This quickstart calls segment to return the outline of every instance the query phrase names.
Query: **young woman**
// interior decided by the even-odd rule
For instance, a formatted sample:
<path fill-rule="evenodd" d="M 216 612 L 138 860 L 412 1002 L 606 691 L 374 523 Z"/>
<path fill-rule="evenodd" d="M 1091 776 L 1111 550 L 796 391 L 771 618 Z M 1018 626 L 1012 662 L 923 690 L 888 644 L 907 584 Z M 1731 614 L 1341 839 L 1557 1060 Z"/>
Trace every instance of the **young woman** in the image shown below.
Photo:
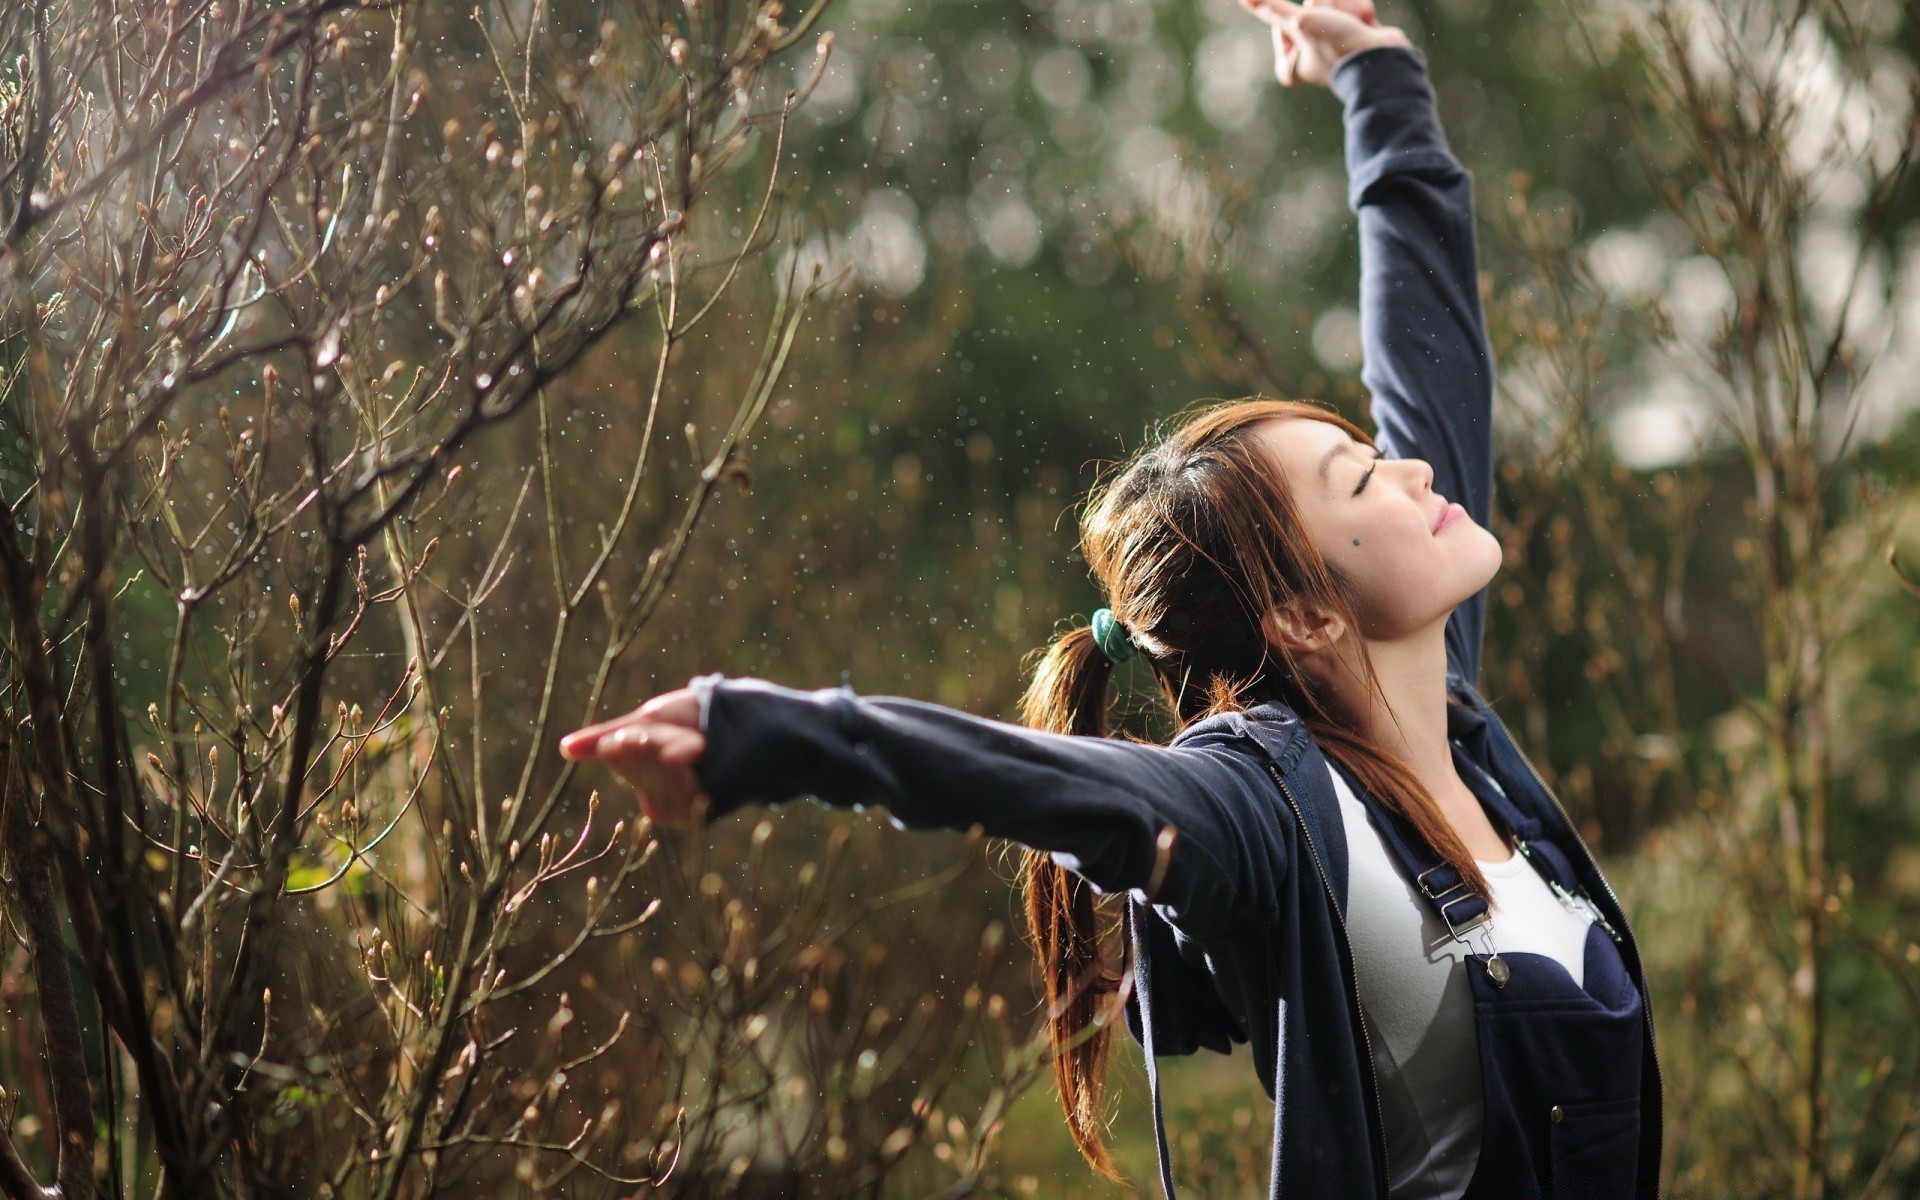
<path fill-rule="evenodd" d="M 1469 178 L 1447 149 L 1421 58 L 1361 0 L 1297 7 L 1286 0 L 1244 0 L 1274 31 L 1281 82 L 1327 83 L 1343 103 L 1351 202 L 1359 217 L 1365 367 L 1377 437 L 1309 404 L 1255 400 L 1206 410 L 1133 461 L 1094 497 L 1082 521 L 1082 549 L 1110 605 L 1051 645 L 1025 698 L 1026 729 L 919 703 L 708 677 L 563 740 L 566 756 L 605 761 L 635 784 L 654 818 L 670 823 L 809 794 L 838 805 L 883 804 L 906 826 L 983 829 L 1028 845 L 1027 906 L 1049 993 L 1057 1081 L 1071 1130 L 1091 1164 L 1110 1171 L 1097 1120 L 1111 1013 L 1122 1001 L 1146 1049 L 1165 1188 L 1171 1197 L 1154 1056 L 1247 1041 L 1276 1109 L 1271 1194 L 1309 1197 L 1496 1198 L 1656 1195 L 1661 1144 L 1661 1094 L 1644 976 L 1623 912 L 1570 821 L 1476 689 L 1486 587 L 1503 557 L 1488 524 L 1492 373 L 1479 304 Z M 1152 670 L 1183 730 L 1166 748 L 1104 737 L 1111 667 L 1137 655 Z M 1098 906 L 1125 895 L 1130 977 L 1100 941 Z"/>

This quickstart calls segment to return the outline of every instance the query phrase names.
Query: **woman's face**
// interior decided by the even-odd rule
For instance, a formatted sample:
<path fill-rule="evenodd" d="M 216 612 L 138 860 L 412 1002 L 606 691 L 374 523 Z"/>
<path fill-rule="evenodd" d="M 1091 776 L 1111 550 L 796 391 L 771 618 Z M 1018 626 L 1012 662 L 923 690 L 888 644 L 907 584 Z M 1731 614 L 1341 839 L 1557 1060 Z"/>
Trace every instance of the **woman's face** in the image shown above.
<path fill-rule="evenodd" d="M 1295 506 L 1327 563 L 1349 583 L 1359 631 L 1368 641 L 1395 641 L 1443 622 L 1457 605 L 1485 587 L 1500 567 L 1503 551 L 1494 536 L 1471 519 L 1462 508 L 1432 490 L 1433 469 L 1423 460 L 1385 458 L 1335 424 L 1297 416 L 1264 422 L 1252 435 L 1267 447 L 1291 485 Z"/>

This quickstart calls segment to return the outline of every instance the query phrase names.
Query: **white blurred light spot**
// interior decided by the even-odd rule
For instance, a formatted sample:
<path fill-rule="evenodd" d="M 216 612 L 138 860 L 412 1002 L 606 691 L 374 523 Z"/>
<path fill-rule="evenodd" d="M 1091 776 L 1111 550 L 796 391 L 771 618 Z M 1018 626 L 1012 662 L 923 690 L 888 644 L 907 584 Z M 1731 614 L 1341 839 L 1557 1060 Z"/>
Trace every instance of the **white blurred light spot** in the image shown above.
<path fill-rule="evenodd" d="M 1597 282 L 1607 290 L 1627 299 L 1643 299 L 1656 293 L 1664 281 L 1667 260 L 1654 238 L 1645 233 L 1628 230 L 1610 230 L 1594 239 L 1587 251 L 1589 265 Z"/>
<path fill-rule="evenodd" d="M 1731 309 L 1734 297 L 1722 267 L 1711 258 L 1696 256 L 1683 260 L 1675 267 L 1668 285 L 1667 307 L 1677 329 L 1683 336 L 1697 340 L 1707 339 Z"/>
<path fill-rule="evenodd" d="M 1043 230 L 1040 220 L 1031 207 L 1018 196 L 1010 196 L 991 203 L 977 219 L 978 232 L 982 243 L 995 258 L 1010 266 L 1023 266 L 1032 261 L 1041 247 Z"/>
<path fill-rule="evenodd" d="M 965 253 L 972 243 L 971 227 L 965 202 L 956 197 L 948 196 L 937 202 L 927 218 L 927 229 L 935 244 L 943 253 L 956 257 Z"/>
<path fill-rule="evenodd" d="M 1033 88 L 1043 101 L 1056 108 L 1070 108 L 1085 100 L 1090 91 L 1092 80 L 1091 70 L 1087 61 L 1079 52 L 1069 47 L 1056 47 L 1045 52 L 1035 60 L 1031 72 Z"/>
<path fill-rule="evenodd" d="M 1270 68 L 1268 39 L 1259 26 L 1221 30 L 1206 37 L 1196 51 L 1193 79 L 1197 102 L 1207 120 L 1222 130 L 1235 130 L 1244 127 L 1253 117 Z"/>
<path fill-rule="evenodd" d="M 1689 395 L 1684 385 L 1675 385 L 1657 389 L 1655 394 L 1620 409 L 1609 420 L 1609 433 L 1616 456 L 1627 467 L 1637 470 L 1656 470 L 1687 461 L 1697 456 L 1709 423 L 1705 409 Z"/>
<path fill-rule="evenodd" d="M 1359 366 L 1361 359 L 1361 333 L 1358 315 L 1352 308 L 1336 307 L 1325 311 L 1314 323 L 1311 333 L 1312 348 L 1319 361 L 1331 371 L 1349 371 Z"/>
<path fill-rule="evenodd" d="M 1115 156 L 1115 161 L 1121 175 L 1141 191 L 1152 190 L 1146 182 L 1169 167 L 1178 168 L 1178 160 L 1173 140 L 1169 135 L 1152 126 L 1140 126 L 1128 132 L 1122 140 Z"/>
<path fill-rule="evenodd" d="M 983 38 L 967 51 L 964 59 L 967 81 L 982 94 L 992 95 L 1004 93 L 1014 84 L 1021 68 L 1020 49 L 1010 40 L 990 35 Z"/>
<path fill-rule="evenodd" d="M 1335 234 L 1344 228 L 1347 209 L 1344 177 L 1338 172 L 1308 166 L 1291 172 L 1288 183 L 1265 204 L 1261 225 L 1260 250 L 1265 270 L 1277 275 L 1300 269 L 1329 249 Z"/>
<path fill-rule="evenodd" d="M 831 56 L 819 82 L 799 110 L 800 115 L 824 125 L 836 123 L 849 117 L 858 108 L 861 98 L 861 66 L 858 59 L 850 50 L 838 47 Z"/>
<path fill-rule="evenodd" d="M 782 254 L 775 268 L 775 278 L 783 283 L 790 278 L 797 287 L 803 288 L 816 284 L 829 285 L 837 290 L 846 283 L 847 254 L 844 240 L 836 235 L 816 235 L 808 238 L 797 247 L 788 250 Z"/>
<path fill-rule="evenodd" d="M 1857 333 L 1881 315 L 1886 273 L 1877 255 L 1869 253 L 1864 257 L 1856 235 L 1846 228 L 1824 223 L 1808 228 L 1796 251 L 1807 294 L 1821 321 L 1828 323 L 1837 320 L 1844 306 L 1847 312 L 1849 330 Z"/>
<path fill-rule="evenodd" d="M 1151 43 L 1136 50 L 1128 59 L 1124 87 L 1127 98 L 1135 109 L 1150 120 L 1157 120 L 1169 114 L 1181 102 L 1185 89 L 1184 74 L 1172 54 L 1157 43 Z"/>
<path fill-rule="evenodd" d="M 908 295 L 919 287 L 925 276 L 927 249 L 918 227 L 918 213 L 911 199 L 896 190 L 884 189 L 871 193 L 866 199 L 863 213 L 852 234 L 852 252 L 861 280 L 895 297 Z"/>
<path fill-rule="evenodd" d="M 870 109 L 863 124 L 864 131 L 870 143 L 883 153 L 896 158 L 903 156 L 910 151 L 921 135 L 922 125 L 920 114 L 915 105 L 896 93 L 889 98 L 889 102 L 875 105 Z"/>

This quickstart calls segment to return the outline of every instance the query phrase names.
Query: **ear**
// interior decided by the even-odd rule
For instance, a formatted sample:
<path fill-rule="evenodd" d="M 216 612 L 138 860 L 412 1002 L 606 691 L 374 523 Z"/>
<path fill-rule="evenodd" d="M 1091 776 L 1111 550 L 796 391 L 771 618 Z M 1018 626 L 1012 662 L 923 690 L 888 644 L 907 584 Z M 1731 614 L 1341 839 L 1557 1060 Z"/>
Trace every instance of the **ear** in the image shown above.
<path fill-rule="evenodd" d="M 1270 608 L 1263 621 L 1263 634 L 1271 644 L 1282 648 L 1292 655 L 1309 655 L 1332 646 L 1347 633 L 1347 622 L 1337 612 L 1298 602 Z"/>

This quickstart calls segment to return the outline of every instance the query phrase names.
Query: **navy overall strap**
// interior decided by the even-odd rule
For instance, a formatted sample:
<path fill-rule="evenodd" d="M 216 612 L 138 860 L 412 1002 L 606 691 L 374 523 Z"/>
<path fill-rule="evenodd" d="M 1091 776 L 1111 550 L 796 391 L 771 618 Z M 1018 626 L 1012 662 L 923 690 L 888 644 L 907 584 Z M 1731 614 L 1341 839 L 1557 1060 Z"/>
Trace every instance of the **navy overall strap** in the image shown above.
<path fill-rule="evenodd" d="M 1487 770 L 1456 746 L 1454 760 L 1463 780 L 1494 818 L 1519 840 L 1519 850 L 1556 891 L 1565 894 L 1583 892 L 1571 862 L 1544 832 L 1540 822 L 1524 813 L 1502 786 Z M 1602 923 L 1611 936 L 1614 932 Z"/>
<path fill-rule="evenodd" d="M 1175 1200 L 1175 1191 L 1172 1179 L 1170 1157 L 1157 1064 L 1150 963 L 1142 923 L 1150 918 L 1140 901 L 1129 897 L 1125 917 L 1133 960 L 1134 980 L 1134 996 L 1139 1009 L 1141 1034 L 1154 1123 L 1159 1172 L 1165 1200 Z"/>

